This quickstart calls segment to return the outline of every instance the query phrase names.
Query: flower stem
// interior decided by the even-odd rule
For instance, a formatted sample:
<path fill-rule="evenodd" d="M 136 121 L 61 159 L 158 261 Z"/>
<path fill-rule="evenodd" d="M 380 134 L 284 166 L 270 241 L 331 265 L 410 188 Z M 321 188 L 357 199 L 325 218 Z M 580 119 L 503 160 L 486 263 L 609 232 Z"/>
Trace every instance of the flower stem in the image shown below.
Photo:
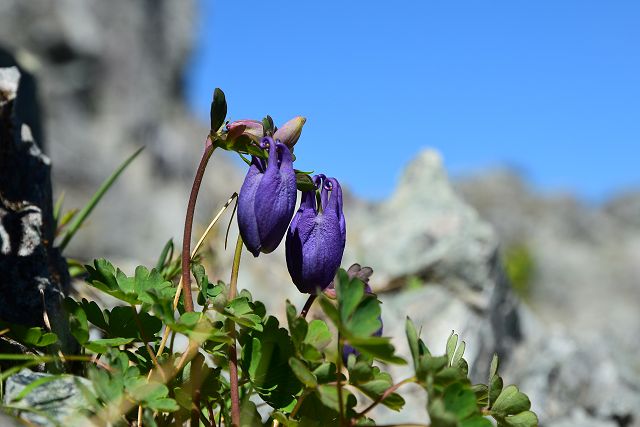
<path fill-rule="evenodd" d="M 184 295 L 184 303 L 185 311 L 190 312 L 194 312 L 193 300 L 191 290 L 190 253 L 191 238 L 196 201 L 207 164 L 215 148 L 215 144 L 209 144 L 209 140 L 207 146 L 198 166 L 192 187 L 187 208 L 183 238 L 183 243 L 181 263 L 182 273 L 182 279 Z"/>
<path fill-rule="evenodd" d="M 240 427 L 240 404 L 238 378 L 238 367 L 236 343 L 236 336 L 235 323 L 232 321 L 228 321 L 228 325 L 232 340 L 229 349 L 229 371 L 230 377 L 231 409 L 232 427 Z M 236 296 L 237 292 L 237 284 L 240 262 L 243 246 L 243 241 L 240 235 L 238 235 L 233 261 L 230 285 L 229 294 L 229 301 L 233 300 Z"/>
<path fill-rule="evenodd" d="M 337 382 L 336 386 L 337 388 L 338 399 L 339 413 L 339 427 L 345 427 L 345 422 L 343 410 L 342 382 L 341 380 L 342 362 L 343 345 L 344 345 L 343 339 L 339 333 L 338 338 L 338 352 L 336 364 Z"/>
<path fill-rule="evenodd" d="M 303 308 L 302 308 L 300 316 L 305 319 L 313 303 L 316 299 L 317 298 L 317 294 L 314 294 L 310 295 Z"/>
<path fill-rule="evenodd" d="M 416 381 L 416 377 L 410 377 L 394 385 L 389 388 L 378 398 L 354 418 L 354 421 L 364 416 L 376 406 L 381 403 L 390 395 L 403 385 L 406 384 L 411 383 Z"/>

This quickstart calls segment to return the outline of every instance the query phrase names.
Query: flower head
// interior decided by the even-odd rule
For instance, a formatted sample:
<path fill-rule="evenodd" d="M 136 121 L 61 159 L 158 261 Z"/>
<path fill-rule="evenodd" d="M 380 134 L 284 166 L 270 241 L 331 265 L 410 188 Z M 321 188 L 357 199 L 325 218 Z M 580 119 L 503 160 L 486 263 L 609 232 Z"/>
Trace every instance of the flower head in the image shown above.
<path fill-rule="evenodd" d="M 277 247 L 283 238 L 295 209 L 296 197 L 296 179 L 292 163 L 292 156 L 287 146 L 279 142 L 275 142 L 271 137 L 266 137 L 262 139 L 263 148 L 268 145 L 269 157 L 266 161 L 252 155 L 252 162 L 238 196 L 238 223 L 241 236 L 250 252 L 257 257 L 260 252 L 270 253 Z"/>
<path fill-rule="evenodd" d="M 291 223 L 286 240 L 286 256 L 288 269 L 294 283 L 300 292 L 307 293 L 314 293 L 318 290 L 322 291 L 330 284 L 341 262 L 346 240 L 346 225 L 342 207 L 342 192 L 339 182 L 334 178 L 328 178 L 323 175 L 316 175 L 313 179 L 319 191 L 319 201 L 316 191 L 303 191 L 301 204 Z"/>

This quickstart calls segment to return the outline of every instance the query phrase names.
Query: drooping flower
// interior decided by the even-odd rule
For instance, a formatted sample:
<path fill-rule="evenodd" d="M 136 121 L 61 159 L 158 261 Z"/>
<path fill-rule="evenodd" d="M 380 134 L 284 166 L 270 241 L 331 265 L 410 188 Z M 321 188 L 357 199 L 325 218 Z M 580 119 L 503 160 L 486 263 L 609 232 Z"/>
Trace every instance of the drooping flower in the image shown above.
<path fill-rule="evenodd" d="M 346 225 L 342 207 L 342 192 L 339 182 L 334 178 L 328 178 L 323 175 L 316 175 L 313 179 L 320 192 L 320 200 L 316 200 L 316 191 L 303 191 L 301 204 L 291 223 L 286 240 L 286 257 L 288 270 L 294 283 L 300 292 L 310 294 L 323 290 L 328 287 L 340 265 L 344 250 L 346 239 Z"/>
<path fill-rule="evenodd" d="M 268 145 L 269 157 L 266 161 L 253 155 L 251 165 L 246 176 L 238 197 L 238 223 L 241 236 L 250 252 L 257 257 L 260 252 L 269 253 L 276 249 L 284 236 L 295 209 L 296 197 L 296 179 L 293 167 L 291 154 L 287 146 L 266 136 L 261 142 L 264 148 Z"/>

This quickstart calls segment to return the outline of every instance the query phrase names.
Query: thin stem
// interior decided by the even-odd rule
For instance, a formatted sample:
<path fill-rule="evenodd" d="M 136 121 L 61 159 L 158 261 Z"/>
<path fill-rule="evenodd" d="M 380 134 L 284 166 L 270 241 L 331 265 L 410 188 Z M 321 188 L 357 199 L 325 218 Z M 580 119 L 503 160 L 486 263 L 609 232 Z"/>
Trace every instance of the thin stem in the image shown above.
<path fill-rule="evenodd" d="M 201 414 L 200 403 L 201 393 L 202 367 L 205 359 L 199 354 L 191 361 L 191 376 L 192 398 L 191 418 L 190 423 L 191 427 L 199 427 L 200 423 L 200 412 Z"/>
<path fill-rule="evenodd" d="M 185 311 L 190 312 L 194 311 L 193 300 L 191 290 L 190 253 L 191 238 L 196 201 L 207 164 L 215 148 L 214 144 L 208 144 L 198 166 L 192 187 L 187 208 L 183 238 L 183 243 L 181 263 L 182 273 L 182 279 L 184 294 L 184 303 Z"/>
<path fill-rule="evenodd" d="M 143 417 L 143 409 L 142 405 L 140 405 L 138 406 L 137 423 L 137 427 L 143 427 L 142 419 Z"/>
<path fill-rule="evenodd" d="M 305 304 L 300 314 L 302 318 L 306 318 L 307 315 L 313 303 L 317 298 L 317 294 L 314 294 L 310 295 Z"/>
<path fill-rule="evenodd" d="M 225 204 L 219 211 L 209 224 L 205 231 L 200 238 L 191 253 L 191 257 L 190 262 L 194 259 L 209 233 L 233 200 L 237 198 L 238 194 L 234 192 Z M 170 328 L 165 328 L 165 330 L 160 345 L 156 354 L 156 357 L 160 357 L 166 345 L 166 343 L 169 337 Z M 177 288 L 173 303 L 173 309 L 176 310 L 183 287 L 183 277 L 181 277 Z"/>
<path fill-rule="evenodd" d="M 338 352 L 336 364 L 337 382 L 336 384 L 338 397 L 339 415 L 339 425 L 342 427 L 345 425 L 345 422 L 343 410 L 342 382 L 341 380 L 342 362 L 343 345 L 344 345 L 343 339 L 339 333 L 338 338 Z"/>
<path fill-rule="evenodd" d="M 238 379 L 238 367 L 236 343 L 236 336 L 235 323 L 229 319 L 228 325 L 232 340 L 229 349 L 229 365 L 230 381 L 231 403 L 232 408 L 231 412 L 232 426 L 236 427 L 240 427 L 240 405 Z M 238 235 L 233 261 L 230 285 L 229 294 L 229 300 L 233 300 L 237 293 L 237 282 L 238 278 L 240 261 L 243 247 L 243 241 L 240 235 Z"/>
<path fill-rule="evenodd" d="M 137 309 L 134 304 L 130 304 L 134 314 L 134 319 L 138 328 L 140 332 L 140 335 L 145 345 L 146 349 L 150 356 L 155 366 L 159 366 L 159 364 L 155 354 L 150 346 L 148 341 L 144 333 L 143 327 L 138 314 Z"/>
<path fill-rule="evenodd" d="M 309 390 L 305 390 L 300 396 L 297 401 L 295 406 L 290 414 L 290 418 L 294 418 L 297 413 L 301 407 L 304 400 L 307 396 L 309 394 Z"/>
<path fill-rule="evenodd" d="M 416 381 L 416 377 L 410 377 L 394 385 L 389 388 L 379 397 L 353 419 L 352 422 L 364 416 L 376 406 L 381 403 L 389 396 L 393 393 L 404 384 L 412 383 Z"/>

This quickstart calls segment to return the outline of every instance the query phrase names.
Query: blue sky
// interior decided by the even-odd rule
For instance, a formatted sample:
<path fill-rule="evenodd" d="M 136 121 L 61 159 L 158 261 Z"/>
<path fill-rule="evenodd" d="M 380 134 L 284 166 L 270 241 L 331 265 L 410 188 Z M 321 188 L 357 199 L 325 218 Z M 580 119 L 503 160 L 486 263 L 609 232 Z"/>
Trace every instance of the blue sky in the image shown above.
<path fill-rule="evenodd" d="M 539 0 L 523 1 L 505 0 L 323 1 L 201 0 L 198 42 L 186 77 L 188 102 L 203 119 L 207 119 L 211 93 L 216 86 L 226 91 L 230 118 L 260 118 L 269 113 L 278 124 L 298 114 L 308 118 L 297 152 L 297 168 L 334 175 L 360 196 L 377 199 L 390 195 L 404 166 L 423 148 L 434 147 L 443 154 L 448 172 L 455 177 L 497 166 L 518 168 L 534 186 L 544 191 L 571 190 L 590 200 L 599 201 L 616 191 L 640 185 L 640 0 Z"/>

